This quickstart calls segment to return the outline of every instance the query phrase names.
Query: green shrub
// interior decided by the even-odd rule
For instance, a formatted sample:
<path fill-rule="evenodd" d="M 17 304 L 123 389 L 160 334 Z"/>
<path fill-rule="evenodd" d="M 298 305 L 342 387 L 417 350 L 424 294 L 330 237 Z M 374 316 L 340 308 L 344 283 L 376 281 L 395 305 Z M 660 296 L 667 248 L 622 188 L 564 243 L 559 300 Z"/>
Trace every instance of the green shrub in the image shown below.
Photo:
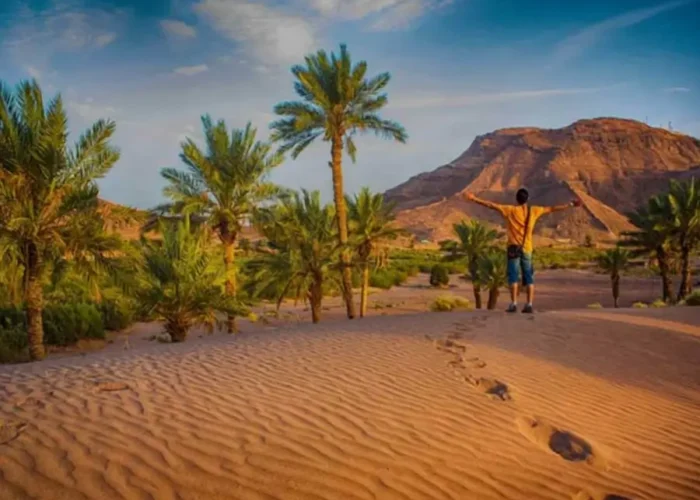
<path fill-rule="evenodd" d="M 7 327 L 0 325 L 0 363 L 8 363 L 28 361 L 28 339 L 26 331 L 22 325 L 15 325 Z"/>
<path fill-rule="evenodd" d="M 449 274 L 447 268 L 441 264 L 435 264 L 432 268 L 430 274 L 430 282 L 431 286 L 436 287 L 446 287 L 449 283 Z"/>
<path fill-rule="evenodd" d="M 87 303 L 70 303 L 47 307 L 44 311 L 43 317 L 44 329 L 44 340 L 46 344 L 62 346 L 71 345 L 82 339 L 105 339 L 105 330 L 102 317 L 99 310 L 95 305 Z"/>
<path fill-rule="evenodd" d="M 667 307 L 667 303 L 665 302 L 661 299 L 658 299 L 651 304 L 650 303 L 650 307 L 655 308 L 662 308 Z"/>
<path fill-rule="evenodd" d="M 601 309 L 604 307 L 598 302 L 590 304 L 587 307 L 590 309 Z"/>
<path fill-rule="evenodd" d="M 648 308 L 648 306 L 646 303 L 640 302 L 635 302 L 631 307 L 641 309 Z"/>
<path fill-rule="evenodd" d="M 408 273 L 397 270 L 389 268 L 385 269 L 380 269 L 375 271 L 370 274 L 370 286 L 373 287 L 383 289 L 389 289 L 394 286 L 398 286 L 404 283 L 408 278 Z"/>
<path fill-rule="evenodd" d="M 700 306 L 700 290 L 696 290 L 690 295 L 685 298 L 685 302 L 687 306 Z"/>
<path fill-rule="evenodd" d="M 448 312 L 460 309 L 471 309 L 471 302 L 464 298 L 452 295 L 444 295 L 436 298 L 430 306 L 430 310 L 434 312 Z"/>
<path fill-rule="evenodd" d="M 101 315 L 104 328 L 111 331 L 120 331 L 126 329 L 134 323 L 136 315 L 136 307 L 134 303 L 125 299 L 117 300 L 105 300 L 98 306 Z"/>

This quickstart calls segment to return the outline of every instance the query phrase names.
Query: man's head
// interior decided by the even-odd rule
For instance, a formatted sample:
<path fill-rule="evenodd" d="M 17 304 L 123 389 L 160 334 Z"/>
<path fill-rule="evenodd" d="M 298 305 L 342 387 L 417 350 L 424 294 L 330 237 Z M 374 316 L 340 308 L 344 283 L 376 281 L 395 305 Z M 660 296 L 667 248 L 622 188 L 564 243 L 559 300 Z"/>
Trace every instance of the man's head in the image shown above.
<path fill-rule="evenodd" d="M 528 202 L 529 197 L 529 193 L 526 188 L 522 188 L 517 191 L 516 196 L 516 200 L 519 205 L 523 205 Z"/>

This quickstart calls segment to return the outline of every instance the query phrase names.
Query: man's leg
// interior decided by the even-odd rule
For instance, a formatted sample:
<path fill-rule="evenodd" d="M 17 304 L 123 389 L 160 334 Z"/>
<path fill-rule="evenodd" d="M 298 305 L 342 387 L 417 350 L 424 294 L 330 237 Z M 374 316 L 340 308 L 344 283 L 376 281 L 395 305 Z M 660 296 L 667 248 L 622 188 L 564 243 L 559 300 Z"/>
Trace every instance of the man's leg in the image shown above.
<path fill-rule="evenodd" d="M 535 288 L 534 283 L 534 269 L 532 259 L 532 254 L 526 254 L 520 259 L 521 268 L 523 275 L 523 282 L 526 287 L 527 293 L 527 303 L 522 311 L 525 313 L 533 313 L 533 304 Z"/>
<path fill-rule="evenodd" d="M 510 292 L 511 302 L 506 312 L 517 312 L 517 305 L 518 287 L 520 279 L 520 259 L 516 258 L 517 259 L 508 259 L 507 264 L 507 276 Z"/>

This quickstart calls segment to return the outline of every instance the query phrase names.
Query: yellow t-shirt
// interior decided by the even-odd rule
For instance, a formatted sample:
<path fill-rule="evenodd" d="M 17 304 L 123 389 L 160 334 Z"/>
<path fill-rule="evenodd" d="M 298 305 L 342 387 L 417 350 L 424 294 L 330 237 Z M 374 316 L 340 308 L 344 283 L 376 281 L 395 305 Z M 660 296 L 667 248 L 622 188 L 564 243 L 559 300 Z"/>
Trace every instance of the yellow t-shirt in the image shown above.
<path fill-rule="evenodd" d="M 524 240 L 525 228 L 525 224 L 527 216 L 527 205 L 516 206 L 508 205 L 493 204 L 493 207 L 501 213 L 506 223 L 508 245 L 523 245 L 523 251 L 528 254 L 533 252 L 532 234 L 535 224 L 539 217 L 552 212 L 552 207 L 531 206 L 530 210 L 530 218 L 525 239 Z"/>

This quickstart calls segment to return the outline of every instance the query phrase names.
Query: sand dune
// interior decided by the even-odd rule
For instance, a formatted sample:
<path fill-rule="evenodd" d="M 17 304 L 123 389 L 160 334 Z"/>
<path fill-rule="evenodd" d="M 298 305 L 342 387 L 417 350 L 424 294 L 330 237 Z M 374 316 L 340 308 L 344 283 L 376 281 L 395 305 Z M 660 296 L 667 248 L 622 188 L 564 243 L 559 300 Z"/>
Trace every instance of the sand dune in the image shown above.
<path fill-rule="evenodd" d="M 0 498 L 81 499 L 211 499 L 224 498 L 257 499 L 572 499 L 700 499 L 700 320 L 689 308 L 660 311 L 594 312 L 557 312 L 532 317 L 479 313 L 377 317 L 355 322 L 334 322 L 242 337 L 211 336 L 181 345 L 152 344 L 132 351 L 112 351 L 46 361 L 40 364 L 0 368 Z"/>

